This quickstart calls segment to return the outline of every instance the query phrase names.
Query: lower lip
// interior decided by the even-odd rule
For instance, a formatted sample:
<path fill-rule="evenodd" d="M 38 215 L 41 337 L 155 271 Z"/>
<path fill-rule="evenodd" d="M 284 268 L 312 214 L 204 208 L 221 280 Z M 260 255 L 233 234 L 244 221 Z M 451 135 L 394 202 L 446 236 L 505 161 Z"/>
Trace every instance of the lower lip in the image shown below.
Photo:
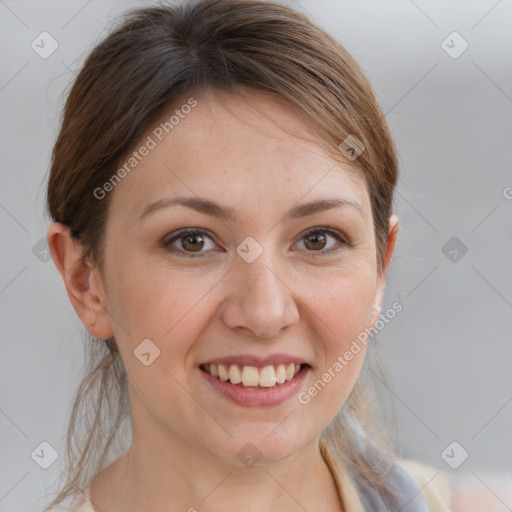
<path fill-rule="evenodd" d="M 310 367 L 306 366 L 291 380 L 282 384 L 278 384 L 271 388 L 257 387 L 241 387 L 232 384 L 228 381 L 223 381 L 200 369 L 198 370 L 206 381 L 218 392 L 224 397 L 233 402 L 239 405 L 247 407 L 270 406 L 276 406 L 286 401 L 297 393 L 308 372 Z"/>

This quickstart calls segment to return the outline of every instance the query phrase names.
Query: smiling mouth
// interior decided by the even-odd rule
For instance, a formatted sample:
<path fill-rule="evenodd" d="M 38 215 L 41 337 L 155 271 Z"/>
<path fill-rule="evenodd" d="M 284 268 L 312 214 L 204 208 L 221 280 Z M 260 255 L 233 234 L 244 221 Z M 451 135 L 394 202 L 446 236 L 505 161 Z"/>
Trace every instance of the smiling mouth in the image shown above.
<path fill-rule="evenodd" d="M 202 364 L 199 368 L 203 371 L 222 381 L 228 382 L 239 387 L 266 388 L 270 388 L 278 386 L 292 380 L 301 371 L 305 370 L 310 365 L 291 363 L 287 364 L 271 365 L 260 368 L 253 366 L 241 366 L 234 364 L 230 365 L 220 364 Z"/>

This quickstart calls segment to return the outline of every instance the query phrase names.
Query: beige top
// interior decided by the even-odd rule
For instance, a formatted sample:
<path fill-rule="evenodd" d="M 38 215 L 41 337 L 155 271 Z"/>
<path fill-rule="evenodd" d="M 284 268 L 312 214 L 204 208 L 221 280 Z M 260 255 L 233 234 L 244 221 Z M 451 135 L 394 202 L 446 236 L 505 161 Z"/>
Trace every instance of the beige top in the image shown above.
<path fill-rule="evenodd" d="M 450 507 L 451 497 L 451 488 L 448 475 L 442 471 L 425 464 L 410 460 L 398 459 L 398 463 L 412 478 L 420 490 L 423 497 L 431 511 L 440 512 L 453 512 Z M 325 440 L 323 438 L 320 442 L 320 450 L 333 476 L 346 512 L 365 512 L 357 490 L 347 472 L 340 463 Z M 91 503 L 90 496 L 90 485 L 85 489 L 80 500 L 70 512 L 96 512 Z"/>

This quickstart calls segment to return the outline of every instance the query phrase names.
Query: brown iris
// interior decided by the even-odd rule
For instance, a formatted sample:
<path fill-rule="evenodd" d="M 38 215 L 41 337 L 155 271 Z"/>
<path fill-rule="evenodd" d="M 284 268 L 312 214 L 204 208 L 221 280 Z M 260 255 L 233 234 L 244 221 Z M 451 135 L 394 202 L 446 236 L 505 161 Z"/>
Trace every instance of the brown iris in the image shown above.
<path fill-rule="evenodd" d="M 199 251 L 203 248 L 204 244 L 204 240 L 202 235 L 187 235 L 182 237 L 182 245 L 185 250 L 189 250 L 193 252 Z"/>
<path fill-rule="evenodd" d="M 305 237 L 304 238 L 306 247 L 310 248 L 311 249 L 323 249 L 325 246 L 326 242 L 326 238 L 325 234 L 312 234 Z M 308 245 L 308 240 L 312 242 L 311 246 Z"/>

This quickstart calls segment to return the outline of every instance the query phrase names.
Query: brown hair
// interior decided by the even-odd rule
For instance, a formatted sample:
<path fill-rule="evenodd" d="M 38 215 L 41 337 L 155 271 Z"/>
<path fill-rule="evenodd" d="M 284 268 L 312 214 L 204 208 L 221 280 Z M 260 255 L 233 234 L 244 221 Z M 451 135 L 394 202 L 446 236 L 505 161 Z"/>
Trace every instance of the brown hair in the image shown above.
<path fill-rule="evenodd" d="M 347 160 L 338 147 L 350 134 L 364 144 L 364 150 L 353 164 L 366 183 L 371 202 L 376 243 L 376 263 L 380 272 L 387 244 L 388 224 L 398 172 L 397 158 L 391 136 L 371 85 L 358 64 L 340 43 L 298 11 L 267 0 L 201 0 L 137 9 L 129 12 L 111 32 L 88 56 L 69 93 L 63 113 L 61 129 L 54 147 L 47 191 L 48 212 L 53 220 L 67 225 L 84 250 L 83 256 L 102 269 L 104 227 L 108 211 L 109 195 L 99 201 L 92 192 L 107 182 L 123 159 L 157 118 L 180 98 L 210 88 L 236 92 L 239 87 L 247 87 L 273 94 L 283 99 L 313 126 L 322 139 L 322 145 L 334 158 L 346 164 Z M 104 343 L 87 343 L 85 374 L 75 397 L 68 431 L 65 485 L 46 510 L 88 485 L 114 450 L 112 443 L 118 438 L 123 421 L 130 416 L 126 376 L 114 338 Z M 358 478 L 379 489 L 386 489 L 385 472 L 361 454 L 355 443 L 347 417 L 357 418 L 368 432 L 375 420 L 363 412 L 370 404 L 360 377 L 345 405 L 323 434 Z"/>

